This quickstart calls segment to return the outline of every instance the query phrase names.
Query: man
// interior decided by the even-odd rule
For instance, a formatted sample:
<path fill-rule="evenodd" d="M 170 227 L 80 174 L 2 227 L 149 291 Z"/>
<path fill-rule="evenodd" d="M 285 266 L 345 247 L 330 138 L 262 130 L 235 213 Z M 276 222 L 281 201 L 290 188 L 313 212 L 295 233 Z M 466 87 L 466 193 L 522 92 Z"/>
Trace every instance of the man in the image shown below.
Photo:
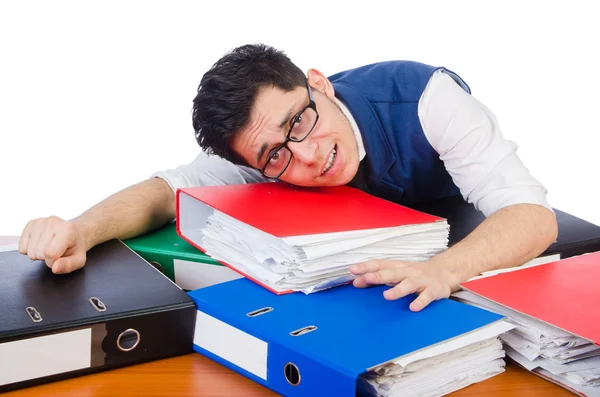
<path fill-rule="evenodd" d="M 175 188 L 188 186 L 258 182 L 277 179 L 300 186 L 332 186 L 349 184 L 381 197 L 409 206 L 417 203 L 460 194 L 486 215 L 486 220 L 464 240 L 426 262 L 416 263 L 386 260 L 375 260 L 351 266 L 350 271 L 357 275 L 354 285 L 362 288 L 374 284 L 387 284 L 393 287 L 383 293 L 387 299 L 396 299 L 415 292 L 419 295 L 411 304 L 411 310 L 418 311 L 434 300 L 446 297 L 463 281 L 484 271 L 523 264 L 543 252 L 557 237 L 557 226 L 553 211 L 546 199 L 546 189 L 531 176 L 516 154 L 516 145 L 504 139 L 492 112 L 471 96 L 469 88 L 459 76 L 450 71 L 414 62 L 385 62 L 342 72 L 328 78 L 316 69 L 310 69 L 306 75 L 281 52 L 263 45 L 248 45 L 237 48 L 219 60 L 202 78 L 193 106 L 193 124 L 197 141 L 204 151 L 190 164 L 155 174 L 149 179 L 114 194 L 71 221 L 51 217 L 29 221 L 22 234 L 18 249 L 30 258 L 45 260 L 54 273 L 67 273 L 84 266 L 87 249 L 112 238 L 126 239 L 159 227 L 175 217 Z"/>

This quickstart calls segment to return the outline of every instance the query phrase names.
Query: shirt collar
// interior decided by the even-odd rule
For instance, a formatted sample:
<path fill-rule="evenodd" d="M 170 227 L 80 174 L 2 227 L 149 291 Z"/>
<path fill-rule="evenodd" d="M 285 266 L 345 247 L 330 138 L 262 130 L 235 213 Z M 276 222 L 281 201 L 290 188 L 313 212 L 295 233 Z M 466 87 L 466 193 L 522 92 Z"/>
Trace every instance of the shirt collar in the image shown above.
<path fill-rule="evenodd" d="M 351 113 L 344 103 L 337 98 L 333 97 L 335 102 L 342 111 L 347 118 L 351 126 L 355 136 L 358 149 L 359 157 L 359 161 L 362 161 L 366 154 L 363 142 L 361 133 L 356 122 Z"/>

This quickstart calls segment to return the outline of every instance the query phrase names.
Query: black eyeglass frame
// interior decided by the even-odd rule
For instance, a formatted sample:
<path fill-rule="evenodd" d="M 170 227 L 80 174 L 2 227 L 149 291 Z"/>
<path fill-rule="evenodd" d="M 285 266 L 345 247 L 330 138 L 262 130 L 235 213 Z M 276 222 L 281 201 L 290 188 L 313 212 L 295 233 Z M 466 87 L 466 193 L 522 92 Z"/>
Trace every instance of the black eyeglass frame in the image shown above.
<path fill-rule="evenodd" d="M 275 150 L 271 151 L 271 154 L 267 157 L 267 161 L 261 170 L 261 173 L 264 177 L 277 179 L 286 171 L 293 157 L 293 153 L 288 145 L 290 142 L 299 143 L 305 140 L 311 133 L 314 129 L 319 118 L 319 114 L 317 110 L 312 91 L 308 82 L 306 85 L 310 102 L 292 118 L 291 126 L 283 143 L 278 146 Z M 315 112 L 316 116 L 314 123 L 304 137 L 297 139 L 291 136 L 295 124 L 299 117 L 309 108 Z M 290 157 L 288 162 L 280 173 L 276 176 L 270 176 L 265 174 L 265 171 L 272 158 L 284 148 L 290 152 Z"/>

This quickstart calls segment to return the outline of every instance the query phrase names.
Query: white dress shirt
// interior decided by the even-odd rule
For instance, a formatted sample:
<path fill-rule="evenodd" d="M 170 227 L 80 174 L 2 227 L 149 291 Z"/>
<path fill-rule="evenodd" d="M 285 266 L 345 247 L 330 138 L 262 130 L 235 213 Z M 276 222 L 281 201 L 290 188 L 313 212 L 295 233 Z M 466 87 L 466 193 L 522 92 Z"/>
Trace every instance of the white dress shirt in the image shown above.
<path fill-rule="evenodd" d="M 516 154 L 517 144 L 503 138 L 496 119 L 492 112 L 480 102 L 461 88 L 454 79 L 439 69 L 431 77 L 420 99 L 418 106 L 418 115 L 425 135 L 432 147 L 436 150 L 464 199 L 472 203 L 486 216 L 506 206 L 522 203 L 537 204 L 552 210 L 546 198 L 547 191 L 543 185 L 532 176 Z M 173 169 L 154 173 L 151 177 L 160 177 L 167 181 L 174 190 L 182 187 L 260 182 L 269 181 L 256 170 L 246 167 L 237 166 L 221 158 L 201 152 L 192 162 Z M 346 106 L 336 99 L 336 101 L 348 119 L 357 138 L 360 159 L 364 159 L 365 151 L 357 124 Z"/>

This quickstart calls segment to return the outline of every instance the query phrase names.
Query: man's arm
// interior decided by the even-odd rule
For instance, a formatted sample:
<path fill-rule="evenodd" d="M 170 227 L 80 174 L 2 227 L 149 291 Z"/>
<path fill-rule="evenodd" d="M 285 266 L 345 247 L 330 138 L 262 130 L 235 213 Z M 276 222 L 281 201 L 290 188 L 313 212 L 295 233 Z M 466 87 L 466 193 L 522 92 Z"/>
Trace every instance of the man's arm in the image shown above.
<path fill-rule="evenodd" d="M 30 221 L 24 229 L 19 242 L 19 251 L 32 259 L 44 260 L 54 273 L 68 273 L 84 266 L 86 259 L 86 251 L 103 242 L 114 238 L 125 239 L 153 230 L 175 217 L 175 196 L 173 190 L 162 178 L 151 178 L 114 194 L 92 207 L 76 218 L 68 222 L 55 216 Z"/>
<path fill-rule="evenodd" d="M 435 300 L 449 297 L 450 293 L 458 290 L 460 283 L 485 271 L 521 265 L 538 256 L 557 238 L 557 226 L 554 214 L 543 207 L 529 204 L 516 204 L 501 209 L 486 218 L 474 231 L 461 241 L 428 261 L 419 263 L 385 260 L 373 260 L 357 265 L 352 265 L 350 271 L 359 276 L 354 282 L 355 287 L 365 287 L 376 284 L 390 284 L 395 286 L 384 292 L 385 298 L 391 300 L 401 298 L 414 292 L 419 295 L 410 305 L 410 310 L 419 311 Z"/>
<path fill-rule="evenodd" d="M 86 239 L 86 246 L 87 250 L 112 238 L 127 239 L 147 232 L 163 225 L 175 217 L 175 194 L 166 181 L 160 178 L 151 178 L 115 193 L 89 209 L 79 216 L 71 221 L 82 232 Z"/>
<path fill-rule="evenodd" d="M 502 208 L 488 217 L 471 233 L 452 247 L 436 256 L 430 261 L 435 265 L 447 269 L 454 284 L 467 280 L 486 271 L 510 267 L 519 266 L 535 258 L 545 251 L 549 245 L 555 241 L 558 233 L 556 219 L 553 213 L 541 206 L 529 204 L 517 204 Z M 454 285 L 454 290 L 459 287 Z"/>
<path fill-rule="evenodd" d="M 114 238 L 125 239 L 145 233 L 161 226 L 176 217 L 175 190 L 182 187 L 262 182 L 267 180 L 261 176 L 259 172 L 245 167 L 239 167 L 216 156 L 210 156 L 202 151 L 193 161 L 173 169 L 155 173 L 151 178 L 116 193 L 102 201 L 71 221 L 67 221 L 55 216 L 30 221 L 25 228 L 19 241 L 19 251 L 32 259 L 44 260 L 54 273 L 68 273 L 84 266 L 86 259 L 86 251 L 103 242 Z"/>
<path fill-rule="evenodd" d="M 557 226 L 554 214 L 546 199 L 546 189 L 531 176 L 516 154 L 516 145 L 502 137 L 495 117 L 486 107 L 461 89 L 449 76 L 441 74 L 433 77 L 430 83 L 432 91 L 424 93 L 419 112 L 425 134 L 465 198 L 486 215 L 487 219 L 461 242 L 426 262 L 416 263 L 397 261 L 372 261 L 351 267 L 351 271 L 359 276 L 354 283 L 357 287 L 365 287 L 372 284 L 391 284 L 396 286 L 385 293 L 387 299 L 396 299 L 415 292 L 420 295 L 411 305 L 411 310 L 420 310 L 433 300 L 446 297 L 457 288 L 459 283 L 488 270 L 520 265 L 539 255 L 556 239 Z"/>

